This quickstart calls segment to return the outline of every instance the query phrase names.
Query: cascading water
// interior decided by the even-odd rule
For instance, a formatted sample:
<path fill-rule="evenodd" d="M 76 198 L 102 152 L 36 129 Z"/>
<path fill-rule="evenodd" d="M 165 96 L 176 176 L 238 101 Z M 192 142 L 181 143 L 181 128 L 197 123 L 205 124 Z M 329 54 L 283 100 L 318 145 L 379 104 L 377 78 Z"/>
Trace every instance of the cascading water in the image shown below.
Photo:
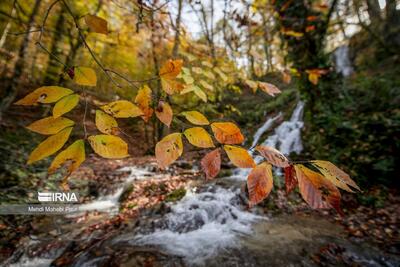
<path fill-rule="evenodd" d="M 349 47 L 345 45 L 339 47 L 335 50 L 334 55 L 335 65 L 337 73 L 341 73 L 344 77 L 348 77 L 349 76 L 353 73 L 353 69 L 349 56 Z"/>
<path fill-rule="evenodd" d="M 225 188 L 216 184 L 211 185 L 200 192 L 190 192 L 179 202 L 171 207 L 171 212 L 157 223 L 157 230 L 150 232 L 146 231 L 128 239 L 131 244 L 160 246 L 169 253 L 184 257 L 185 261 L 192 265 L 203 264 L 206 259 L 218 253 L 219 249 L 236 247 L 240 244 L 237 241 L 239 236 L 251 234 L 252 230 L 252 223 L 262 219 L 268 218 L 259 216 L 247 211 L 241 206 L 239 197 L 240 191 L 239 184 L 236 180 L 245 180 L 249 170 L 237 169 L 233 175 L 224 179 L 231 181 L 231 187 Z M 292 152 L 300 153 L 302 147 L 300 133 L 303 124 L 301 120 L 304 103 L 300 101 L 294 110 L 291 119 L 282 123 L 275 131 L 275 133 L 262 143 L 267 144 L 283 150 L 286 155 Z M 274 123 L 282 114 L 269 119 L 255 132 L 252 146 L 256 145 L 264 133 L 270 129 Z M 262 158 L 256 158 L 259 163 Z"/>

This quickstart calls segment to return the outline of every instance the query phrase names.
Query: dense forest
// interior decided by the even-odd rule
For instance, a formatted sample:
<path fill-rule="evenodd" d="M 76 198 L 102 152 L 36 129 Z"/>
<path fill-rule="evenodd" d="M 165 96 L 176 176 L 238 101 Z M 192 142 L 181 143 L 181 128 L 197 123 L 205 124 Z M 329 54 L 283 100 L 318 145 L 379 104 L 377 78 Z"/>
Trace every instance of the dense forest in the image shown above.
<path fill-rule="evenodd" d="M 400 262 L 400 198 L 399 194 L 400 104 L 400 0 L 56 0 L 2 0 L 0 7 L 0 264 L 6 266 L 398 266 Z"/>

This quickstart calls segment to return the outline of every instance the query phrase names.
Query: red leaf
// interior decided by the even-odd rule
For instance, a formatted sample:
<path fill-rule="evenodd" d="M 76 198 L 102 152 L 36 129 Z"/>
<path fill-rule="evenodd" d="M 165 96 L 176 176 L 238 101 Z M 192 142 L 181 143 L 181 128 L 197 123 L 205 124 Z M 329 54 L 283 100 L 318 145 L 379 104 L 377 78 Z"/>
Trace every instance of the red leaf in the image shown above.
<path fill-rule="evenodd" d="M 258 165 L 252 170 L 247 179 L 247 184 L 249 195 L 249 206 L 251 207 L 259 203 L 263 200 L 269 195 L 271 191 L 273 186 L 272 171 L 272 165 L 265 162 L 259 165 Z"/>
<path fill-rule="evenodd" d="M 292 165 L 288 165 L 290 166 L 284 168 L 285 175 L 285 179 L 286 193 L 288 194 L 296 187 L 298 183 L 295 172 L 294 168 Z"/>
<path fill-rule="evenodd" d="M 218 148 L 214 150 L 205 155 L 201 161 L 202 170 L 204 171 L 206 175 L 206 179 L 212 179 L 216 177 L 220 171 L 221 163 L 220 149 Z"/>

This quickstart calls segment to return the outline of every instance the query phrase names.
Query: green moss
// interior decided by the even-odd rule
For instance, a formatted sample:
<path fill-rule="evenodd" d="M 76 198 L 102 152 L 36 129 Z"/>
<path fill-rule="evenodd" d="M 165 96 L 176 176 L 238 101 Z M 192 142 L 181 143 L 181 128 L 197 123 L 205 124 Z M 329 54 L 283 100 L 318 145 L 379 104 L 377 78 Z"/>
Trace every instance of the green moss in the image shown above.
<path fill-rule="evenodd" d="M 183 198 L 186 194 L 186 189 L 182 187 L 180 188 L 175 190 L 170 193 L 166 196 L 165 201 L 170 202 L 174 202 L 179 200 Z"/>

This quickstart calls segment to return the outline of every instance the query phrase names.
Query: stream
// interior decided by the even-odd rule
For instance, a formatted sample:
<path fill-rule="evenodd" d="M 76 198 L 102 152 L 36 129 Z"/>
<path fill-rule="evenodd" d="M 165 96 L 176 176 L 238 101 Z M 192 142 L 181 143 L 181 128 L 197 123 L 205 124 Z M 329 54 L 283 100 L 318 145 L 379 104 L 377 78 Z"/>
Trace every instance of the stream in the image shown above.
<path fill-rule="evenodd" d="M 167 204 L 169 209 L 164 213 L 144 212 L 138 221 L 129 225 L 120 231 L 111 234 L 104 240 L 74 256 L 71 266 L 142 266 L 148 264 L 147 259 L 152 259 L 150 266 L 317 266 L 309 257 L 325 246 L 328 251 L 339 251 L 342 258 L 350 264 L 364 266 L 398 266 L 400 259 L 388 255 L 366 244 L 356 244 L 346 239 L 341 227 L 322 218 L 312 215 L 280 215 L 269 217 L 256 207 L 249 211 L 243 203 L 244 195 L 241 188 L 250 170 L 237 169 L 233 171 L 233 175 L 197 186 L 191 186 L 181 200 L 173 204 Z M 302 152 L 301 131 L 303 126 L 302 117 L 304 103 L 300 101 L 295 107 L 290 119 L 278 125 L 275 124 L 282 114 L 266 118 L 266 122 L 254 134 L 252 148 L 257 144 L 262 144 L 275 147 L 287 155 Z M 109 215 L 117 214 L 119 206 L 118 200 L 127 185 L 138 179 L 145 179 L 156 176 L 150 169 L 134 166 L 121 169 L 132 173 L 111 195 L 99 197 L 96 201 L 81 206 L 82 211 L 98 210 Z M 75 243 L 70 241 L 61 242 L 59 247 L 40 253 L 29 253 L 40 241 L 30 241 L 8 261 L 10 266 L 48 266 L 68 248 Z M 64 236 L 74 237 L 73 229 Z M 256 162 L 260 162 L 262 158 L 255 156 Z M 262 140 L 266 133 L 270 133 L 266 139 Z M 279 170 L 274 173 L 280 175 Z"/>

